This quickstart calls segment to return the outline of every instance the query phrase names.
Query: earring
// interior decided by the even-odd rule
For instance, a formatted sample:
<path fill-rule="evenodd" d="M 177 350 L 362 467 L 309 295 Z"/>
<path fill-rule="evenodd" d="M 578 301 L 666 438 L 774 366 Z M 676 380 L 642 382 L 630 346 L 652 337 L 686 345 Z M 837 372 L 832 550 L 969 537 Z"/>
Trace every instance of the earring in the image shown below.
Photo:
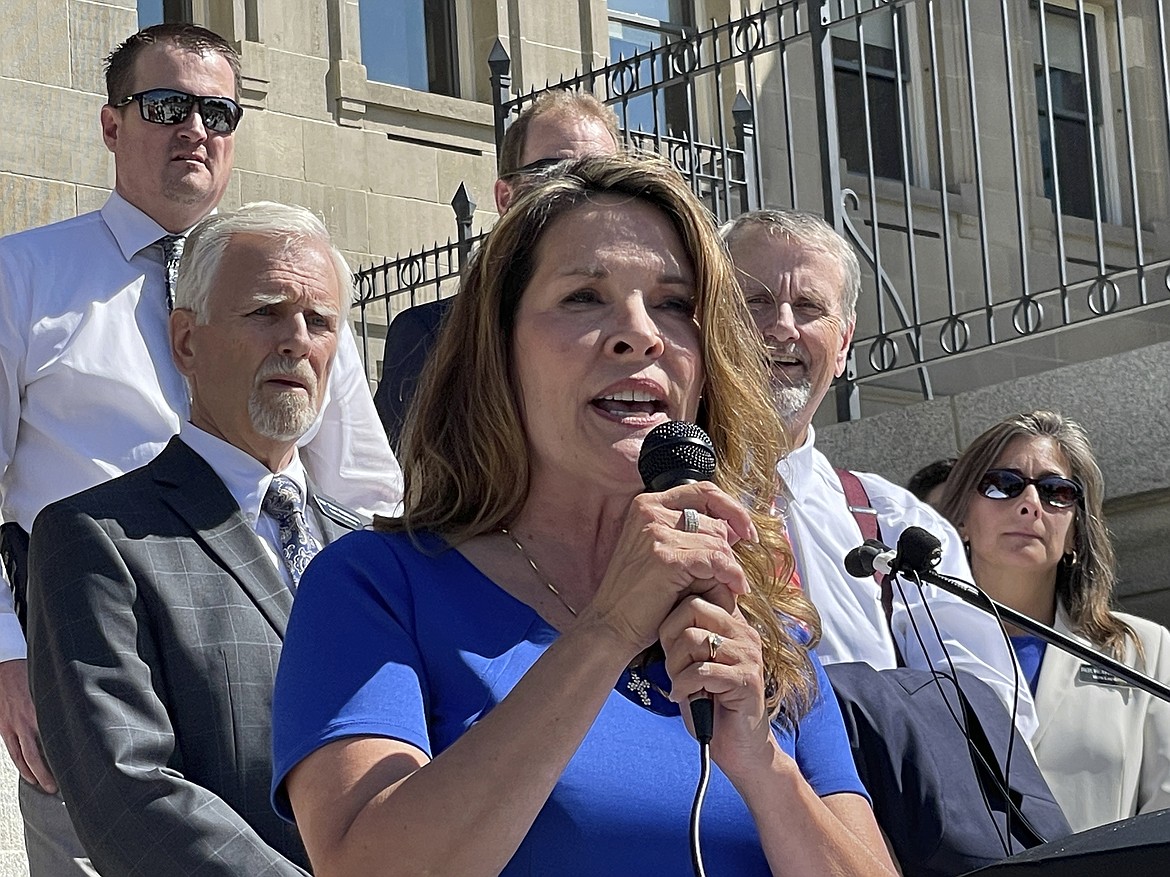
<path fill-rule="evenodd" d="M 1075 549 L 1070 552 L 1065 553 L 1062 557 L 1063 563 L 1069 568 L 1075 568 L 1079 562 L 1078 552 Z"/>

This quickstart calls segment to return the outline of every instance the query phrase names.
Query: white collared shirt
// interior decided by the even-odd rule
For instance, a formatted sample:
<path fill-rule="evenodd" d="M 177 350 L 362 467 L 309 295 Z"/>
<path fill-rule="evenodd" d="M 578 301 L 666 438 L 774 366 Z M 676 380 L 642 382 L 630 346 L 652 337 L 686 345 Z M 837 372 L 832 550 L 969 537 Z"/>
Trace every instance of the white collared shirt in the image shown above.
<path fill-rule="evenodd" d="M 154 244 L 166 231 L 114 191 L 100 211 L 0 238 L 0 516 L 29 530 L 37 513 L 48 504 L 139 467 L 153 459 L 189 416 L 189 391 L 171 359 L 162 253 Z M 394 513 L 400 505 L 402 477 L 376 413 L 349 324 L 342 329 L 321 416 L 300 443 L 302 462 L 321 492 L 360 512 Z M 24 639 L 13 613 L 10 588 L 0 586 L 0 661 L 25 657 Z"/>
<path fill-rule="evenodd" d="M 806 441 L 778 464 L 790 495 L 777 501 L 786 507 L 787 526 L 805 592 L 819 611 L 824 635 L 816 650 L 824 663 L 863 661 L 881 670 L 896 667 L 895 639 L 907 666 L 949 672 L 948 655 L 955 668 L 968 671 L 991 686 L 1010 712 L 1018 667 L 1014 653 L 992 616 L 933 586 L 925 586 L 925 602 L 917 587 L 903 581 L 904 600 L 895 586 L 892 617 L 888 626 L 880 601 L 880 588 L 872 577 L 858 579 L 845 572 L 844 557 L 865 540 L 830 461 L 814 447 L 815 433 L 810 425 Z M 877 514 L 882 542 L 893 547 L 907 527 L 920 526 L 940 539 L 944 552 L 938 572 L 969 582 L 973 579 L 960 539 L 951 524 L 909 492 L 872 473 L 857 473 Z M 1037 727 L 1034 704 L 1021 674 L 1016 723 L 1025 739 L 1029 739 Z M 926 610 L 928 606 L 939 629 L 946 651 L 940 648 Z M 927 648 L 924 655 L 914 630 L 916 626 Z"/>
<path fill-rule="evenodd" d="M 306 472 L 295 449 L 290 463 L 279 472 L 273 473 L 254 457 L 228 442 L 201 429 L 186 420 L 181 426 L 179 437 L 216 472 L 239 507 L 245 519 L 264 545 L 265 551 L 287 586 L 292 587 L 291 574 L 282 556 L 278 522 L 261 508 L 272 479 L 278 474 L 289 478 L 299 490 L 303 501 L 307 501 L 308 494 Z M 307 513 L 307 502 L 305 518 L 311 534 L 322 546 L 326 541 L 313 516 Z"/>

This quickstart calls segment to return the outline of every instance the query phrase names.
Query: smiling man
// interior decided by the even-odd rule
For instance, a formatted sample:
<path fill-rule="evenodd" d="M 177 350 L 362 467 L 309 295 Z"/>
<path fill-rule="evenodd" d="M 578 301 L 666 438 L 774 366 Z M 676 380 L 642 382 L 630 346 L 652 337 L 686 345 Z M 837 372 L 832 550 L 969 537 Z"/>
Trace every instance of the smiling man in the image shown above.
<path fill-rule="evenodd" d="M 23 630 L 28 534 L 37 513 L 50 503 L 143 465 L 158 454 L 187 418 L 190 404 L 185 382 L 171 357 L 166 326 L 184 234 L 215 208 L 228 186 L 242 110 L 239 105 L 239 60 L 234 48 L 214 32 L 190 24 L 165 24 L 134 33 L 107 58 L 107 101 L 100 113 L 101 135 L 114 160 L 115 188 L 101 210 L 0 239 L 0 534 L 9 588 L 0 586 L 0 735 L 22 779 L 19 791 L 31 877 L 90 874 L 37 743 L 38 723 L 29 695 Z M 324 491 L 362 512 L 393 512 L 401 496 L 401 474 L 377 417 L 352 333 L 344 322 L 320 416 L 300 440 L 305 466 Z"/>
<path fill-rule="evenodd" d="M 364 521 L 318 493 L 301 462 L 296 443 L 315 421 L 323 403 L 349 298 L 350 272 L 319 221 L 304 209 L 263 202 L 205 219 L 190 235 L 169 329 L 173 359 L 191 389 L 190 419 L 157 457 L 142 468 L 50 505 L 38 516 L 31 535 L 29 636 L 31 677 L 38 714 L 54 717 L 41 725 L 44 748 L 82 843 L 103 877 L 209 875 L 301 875 L 309 864 L 295 829 L 280 820 L 266 802 L 271 776 L 270 697 L 289 613 L 301 573 L 319 547 Z"/>
<path fill-rule="evenodd" d="M 940 572 L 967 581 L 973 580 L 961 543 L 953 528 L 938 514 L 907 491 L 876 475 L 835 469 L 816 448 L 812 417 L 844 366 L 853 335 L 860 274 L 858 259 L 849 244 L 819 217 L 803 213 L 767 210 L 743 214 L 722 228 L 745 298 L 771 355 L 774 401 L 791 434 L 794 449 L 778 466 L 787 491 L 776 502 L 785 517 L 803 586 L 822 616 L 823 634 L 817 650 L 824 663 L 863 661 L 881 670 L 903 665 L 951 673 L 951 667 L 967 671 L 986 682 L 1017 717 L 1017 726 L 1026 739 L 1036 728 L 1034 706 L 1025 683 L 1016 697 L 1016 660 L 996 622 L 989 615 L 934 587 L 894 589 L 884 607 L 878 583 L 849 576 L 844 567 L 844 556 L 867 538 L 865 530 L 876 523 L 876 537 L 892 547 L 909 526 L 922 527 L 942 539 L 944 551 Z"/>

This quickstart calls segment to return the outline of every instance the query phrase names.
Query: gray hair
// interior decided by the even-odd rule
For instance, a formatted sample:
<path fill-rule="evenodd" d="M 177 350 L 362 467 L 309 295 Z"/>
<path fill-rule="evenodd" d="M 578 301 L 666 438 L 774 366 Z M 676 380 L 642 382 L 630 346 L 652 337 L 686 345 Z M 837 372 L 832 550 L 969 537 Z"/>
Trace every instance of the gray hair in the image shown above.
<path fill-rule="evenodd" d="M 239 234 L 258 235 L 277 239 L 281 242 L 280 255 L 283 259 L 307 244 L 317 243 L 325 247 L 331 256 L 341 293 L 341 308 L 346 310 L 353 299 L 353 275 L 344 257 L 333 244 L 328 231 L 319 218 L 305 208 L 266 201 L 248 203 L 233 211 L 224 211 L 208 216 L 197 224 L 188 236 L 184 248 L 175 290 L 175 307 L 193 310 L 198 324 L 206 323 L 209 318 L 208 302 L 222 258 L 232 237 Z"/>
<path fill-rule="evenodd" d="M 736 241 L 750 230 L 760 228 L 774 236 L 781 236 L 789 243 L 827 255 L 837 263 L 842 277 L 840 296 L 842 314 L 848 322 L 854 321 L 861 284 L 860 265 L 854 248 L 821 217 L 811 213 L 789 210 L 766 209 L 744 213 L 720 227 L 719 233 L 729 250 Z"/>

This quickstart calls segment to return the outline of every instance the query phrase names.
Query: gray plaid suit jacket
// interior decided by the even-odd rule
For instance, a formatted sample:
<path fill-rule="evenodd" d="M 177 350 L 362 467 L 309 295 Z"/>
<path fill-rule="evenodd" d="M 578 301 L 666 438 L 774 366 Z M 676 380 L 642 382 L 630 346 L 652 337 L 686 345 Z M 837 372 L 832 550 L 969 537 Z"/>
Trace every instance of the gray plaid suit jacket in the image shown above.
<path fill-rule="evenodd" d="M 310 866 L 296 830 L 276 816 L 269 803 L 271 772 L 271 696 L 292 596 L 224 484 L 206 462 L 176 436 L 151 464 L 47 507 L 38 517 L 31 536 L 28 633 L 30 678 L 46 757 L 56 776 L 81 841 L 103 876 L 300 875 Z M 310 502 L 321 531 L 330 542 L 345 531 Z"/>

